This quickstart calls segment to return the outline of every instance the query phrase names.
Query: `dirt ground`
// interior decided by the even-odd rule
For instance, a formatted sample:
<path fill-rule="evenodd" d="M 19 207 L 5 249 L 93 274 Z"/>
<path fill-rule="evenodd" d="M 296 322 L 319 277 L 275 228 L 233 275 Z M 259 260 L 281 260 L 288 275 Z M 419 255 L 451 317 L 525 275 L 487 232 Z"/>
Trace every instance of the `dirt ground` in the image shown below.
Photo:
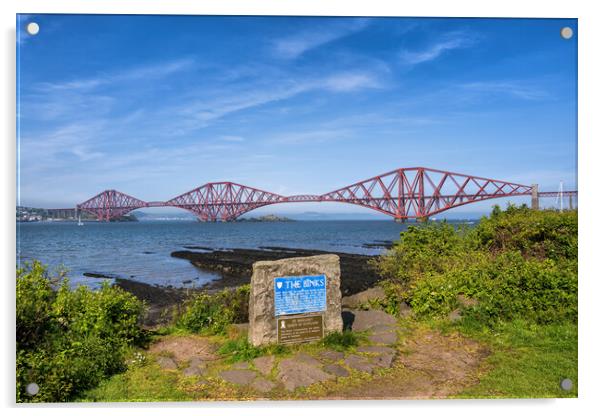
<path fill-rule="evenodd" d="M 343 391 L 339 391 L 334 395 L 327 397 L 333 399 L 413 399 L 444 398 L 457 393 L 466 387 L 478 382 L 478 375 L 483 361 L 490 353 L 487 348 L 474 341 L 456 334 L 452 335 L 444 335 L 437 332 L 426 330 L 419 330 L 403 343 L 401 348 L 402 352 L 396 360 L 397 363 L 394 370 L 383 377 L 375 378 L 369 382 Z"/>
<path fill-rule="evenodd" d="M 206 338 L 191 336 L 178 336 L 174 337 L 167 337 L 155 343 L 149 348 L 149 352 L 159 355 L 166 355 L 172 357 L 179 363 L 189 361 L 192 357 L 197 357 L 205 361 L 211 361 L 218 358 L 214 353 L 216 348 Z"/>

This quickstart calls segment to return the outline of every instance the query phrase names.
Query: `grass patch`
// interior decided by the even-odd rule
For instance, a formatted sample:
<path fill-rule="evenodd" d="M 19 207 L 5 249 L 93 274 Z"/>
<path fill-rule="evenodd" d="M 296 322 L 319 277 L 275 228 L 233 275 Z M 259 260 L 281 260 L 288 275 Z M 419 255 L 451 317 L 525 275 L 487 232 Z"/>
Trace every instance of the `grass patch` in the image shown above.
<path fill-rule="evenodd" d="M 104 381 L 96 388 L 87 391 L 76 401 L 91 402 L 140 402 L 163 401 L 183 401 L 192 399 L 186 393 L 179 388 L 179 380 L 177 372 L 167 371 L 163 371 L 155 364 L 149 364 L 129 368 L 126 372 L 114 376 Z"/>
<path fill-rule="evenodd" d="M 267 355 L 282 355 L 286 354 L 290 351 L 286 346 L 277 344 L 258 347 L 252 345 L 245 336 L 230 340 L 225 341 L 218 350 L 218 354 L 227 357 L 226 361 L 230 363 L 241 361 L 249 361 L 260 356 Z"/>
<path fill-rule="evenodd" d="M 466 319 L 461 325 L 454 326 L 447 324 L 438 325 L 440 329 L 447 331 L 454 328 L 460 331 L 463 335 L 482 342 L 490 346 L 492 353 L 486 360 L 477 384 L 463 391 L 455 397 L 462 398 L 540 398 L 577 397 L 578 387 L 578 358 L 577 325 L 573 323 L 567 323 L 540 325 L 521 320 L 499 323 L 491 328 Z M 567 391 L 560 389 L 560 381 L 566 377 L 573 381 L 573 390 Z"/>
<path fill-rule="evenodd" d="M 348 331 L 341 332 L 333 332 L 325 336 L 322 340 L 320 344 L 325 347 L 333 349 L 339 351 L 344 351 L 352 347 L 358 346 L 363 337 L 356 332 Z"/>

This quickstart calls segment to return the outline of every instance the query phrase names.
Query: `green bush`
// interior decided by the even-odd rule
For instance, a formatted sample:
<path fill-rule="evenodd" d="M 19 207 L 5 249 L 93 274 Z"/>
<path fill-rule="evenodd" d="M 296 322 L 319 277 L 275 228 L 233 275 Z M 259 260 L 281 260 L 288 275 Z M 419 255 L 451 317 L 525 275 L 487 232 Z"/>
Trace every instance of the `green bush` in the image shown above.
<path fill-rule="evenodd" d="M 543 259 L 577 259 L 578 249 L 578 220 L 577 211 L 570 211 L 560 212 L 553 210 L 546 210 L 534 211 L 525 206 L 518 207 L 510 206 L 503 212 L 499 207 L 495 207 L 490 217 L 483 217 L 474 231 L 474 236 L 479 246 L 493 252 L 519 250 L 525 256 Z"/>
<path fill-rule="evenodd" d="M 420 280 L 413 290 L 411 304 L 416 314 L 431 316 L 445 316 L 454 309 L 463 307 L 458 300 L 458 295 L 464 295 L 476 300 L 478 304 L 465 308 L 464 314 L 484 323 L 493 324 L 500 320 L 526 319 L 541 324 L 563 321 L 577 322 L 577 277 L 576 262 L 565 262 L 559 264 L 549 260 L 541 261 L 526 259 L 517 252 L 506 252 L 487 261 L 469 265 L 464 269 L 456 269 Z"/>
<path fill-rule="evenodd" d="M 551 210 L 535 211 L 522 207 L 510 206 L 504 211 L 496 207 L 489 218 L 484 218 L 472 229 L 457 229 L 445 222 L 418 227 L 409 227 L 392 249 L 374 262 L 385 279 L 381 284 L 387 296 L 386 309 L 395 314 L 403 301 L 409 303 L 418 316 L 442 317 L 459 308 L 465 309 L 462 315 L 489 325 L 501 320 L 526 319 L 541 324 L 560 321 L 577 322 L 577 212 L 560 212 Z M 478 304 L 467 307 L 460 304 L 460 295 L 476 300 Z"/>
<path fill-rule="evenodd" d="M 144 309 L 142 302 L 132 295 L 119 288 L 105 284 L 95 292 L 83 286 L 71 291 L 66 278 L 55 291 L 45 269 L 38 261 L 17 270 L 16 317 L 17 357 L 17 401 L 55 402 L 68 400 L 84 390 L 97 385 L 102 379 L 124 368 L 124 357 L 130 346 L 144 341 L 144 334 L 139 323 Z M 34 382 L 41 388 L 36 396 L 29 396 L 25 390 L 27 385 Z"/>
<path fill-rule="evenodd" d="M 200 293 L 195 295 L 184 304 L 183 312 L 176 318 L 176 327 L 197 333 L 214 334 L 222 334 L 229 325 L 233 323 L 242 323 L 248 321 L 248 308 L 250 285 L 244 285 L 233 290 L 229 289 L 225 289 L 215 294 Z"/>
<path fill-rule="evenodd" d="M 454 265 L 463 263 L 466 252 L 466 247 L 468 240 L 464 238 L 467 231 L 465 228 L 457 229 L 445 222 L 427 224 L 420 226 L 411 226 L 404 232 L 400 233 L 400 238 L 386 255 L 381 257 L 374 263 L 381 275 L 390 280 L 408 286 L 428 273 L 434 273 L 443 272 Z"/>

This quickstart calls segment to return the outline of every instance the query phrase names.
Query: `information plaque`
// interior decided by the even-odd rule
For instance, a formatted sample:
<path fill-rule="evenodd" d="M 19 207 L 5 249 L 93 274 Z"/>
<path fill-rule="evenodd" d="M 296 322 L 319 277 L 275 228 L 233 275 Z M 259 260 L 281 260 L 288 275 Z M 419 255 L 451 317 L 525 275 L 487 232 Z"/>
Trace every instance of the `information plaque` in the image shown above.
<path fill-rule="evenodd" d="M 308 316 L 304 316 L 281 318 L 278 319 L 278 344 L 296 343 L 316 341 L 322 339 L 324 334 L 323 323 L 323 319 L 322 315 L 312 315 Z"/>
<path fill-rule="evenodd" d="M 274 279 L 275 303 L 275 316 L 317 312 L 321 312 L 326 310 L 326 275 L 317 275 L 315 276 L 298 276 L 278 277 Z"/>

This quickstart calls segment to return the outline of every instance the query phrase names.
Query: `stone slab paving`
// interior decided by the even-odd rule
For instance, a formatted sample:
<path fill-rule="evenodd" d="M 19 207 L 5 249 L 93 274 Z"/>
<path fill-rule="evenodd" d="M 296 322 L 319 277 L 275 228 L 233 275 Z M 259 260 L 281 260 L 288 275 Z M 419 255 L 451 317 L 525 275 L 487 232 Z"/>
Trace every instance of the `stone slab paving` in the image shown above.
<path fill-rule="evenodd" d="M 271 372 L 274 365 L 275 360 L 275 356 L 264 356 L 253 359 L 253 363 L 254 367 L 263 375 L 269 375 Z"/>
<path fill-rule="evenodd" d="M 397 325 L 387 324 L 379 324 L 370 328 L 373 333 L 394 332 L 398 329 Z"/>
<path fill-rule="evenodd" d="M 234 384 L 241 385 L 249 385 L 257 377 L 257 373 L 251 370 L 247 370 L 241 369 L 243 370 L 226 370 L 219 373 L 219 376 L 226 381 Z"/>
<path fill-rule="evenodd" d="M 190 366 L 186 368 L 182 371 L 183 375 L 188 377 L 193 376 L 200 376 L 202 375 L 207 371 L 203 368 L 201 368 L 197 366 Z"/>
<path fill-rule="evenodd" d="M 295 355 L 292 359 L 296 361 L 300 362 L 313 366 L 319 367 L 322 363 L 318 360 L 312 356 L 306 353 L 300 352 Z"/>
<path fill-rule="evenodd" d="M 183 371 L 184 376 L 198 376 L 203 375 L 206 371 L 207 366 L 207 362 L 199 357 L 195 356 L 190 359 L 187 367 Z"/>
<path fill-rule="evenodd" d="M 319 352 L 319 357 L 324 360 L 331 361 L 338 361 L 344 358 L 345 354 L 342 352 L 331 350 L 327 350 L 320 353 Z"/>
<path fill-rule="evenodd" d="M 315 383 L 333 379 L 335 376 L 326 372 L 314 365 L 309 364 L 305 362 L 301 362 L 294 359 L 284 359 L 279 364 L 278 378 L 284 385 L 287 390 L 291 391 L 299 387 L 305 387 Z"/>
<path fill-rule="evenodd" d="M 358 353 L 359 352 L 374 353 L 378 353 L 380 354 L 385 353 L 394 354 L 395 350 L 392 348 L 385 346 L 375 346 L 371 345 L 369 346 L 361 346 L 357 348 Z"/>
<path fill-rule="evenodd" d="M 165 370 L 175 370 L 177 369 L 177 365 L 175 361 L 171 358 L 162 356 L 158 356 L 156 361 L 161 368 Z"/>
<path fill-rule="evenodd" d="M 203 368 L 207 367 L 207 361 L 206 361 L 199 357 L 192 357 L 189 361 L 188 365 L 191 367 L 196 366 L 194 367 L 199 367 Z"/>
<path fill-rule="evenodd" d="M 368 337 L 369 341 L 373 343 L 380 344 L 385 344 L 389 345 L 394 344 L 397 342 L 398 338 L 397 334 L 394 332 L 380 332 L 378 333 L 374 333 Z"/>
<path fill-rule="evenodd" d="M 373 358 L 372 361 L 376 366 L 383 368 L 389 368 L 392 366 L 395 355 L 391 353 L 382 353 Z"/>
<path fill-rule="evenodd" d="M 375 300 L 373 301 L 384 299 L 386 296 L 384 290 L 380 287 L 373 287 L 361 292 L 348 296 L 342 298 L 342 307 L 355 308 L 360 307 L 361 305 L 370 301 Z"/>
<path fill-rule="evenodd" d="M 337 364 L 331 364 L 324 366 L 323 370 L 337 377 L 345 377 L 349 376 L 349 374 L 348 370 L 341 366 Z"/>
<path fill-rule="evenodd" d="M 236 362 L 230 367 L 233 369 L 249 369 L 249 363 L 247 362 Z"/>
<path fill-rule="evenodd" d="M 277 367 L 276 377 L 277 383 L 269 379 L 277 359 L 273 356 L 264 356 L 253 359 L 252 362 L 239 362 L 232 365 L 230 369 L 219 372 L 219 376 L 226 381 L 237 385 L 250 386 L 259 392 L 266 393 L 275 388 L 280 381 L 286 390 L 290 391 L 317 383 L 342 377 L 348 377 L 351 369 L 371 374 L 377 368 L 390 368 L 393 364 L 397 350 L 386 345 L 395 344 L 398 340 L 397 325 L 396 318 L 383 312 L 373 310 L 367 311 L 353 310 L 345 312 L 352 314 L 351 329 L 355 331 L 369 331 L 369 339 L 371 343 L 380 345 L 365 345 L 357 348 L 357 353 L 367 353 L 367 355 L 345 353 L 329 349 L 319 352 L 316 357 L 304 352 L 299 352 L 292 357 L 281 360 Z M 194 356 L 190 361 L 188 367 L 183 370 L 184 376 L 203 375 L 208 363 Z M 158 357 L 158 361 L 162 368 L 171 369 L 177 369 L 177 363 L 169 357 Z M 343 360 L 344 366 L 337 363 Z"/>
<path fill-rule="evenodd" d="M 376 365 L 372 364 L 368 358 L 352 354 L 347 357 L 344 362 L 347 366 L 353 369 L 364 372 L 371 373 Z"/>
<path fill-rule="evenodd" d="M 275 383 L 262 377 L 257 377 L 259 378 L 254 379 L 250 386 L 254 388 L 254 389 L 264 393 L 271 391 L 276 385 Z"/>
<path fill-rule="evenodd" d="M 351 325 L 352 331 L 364 331 L 380 325 L 396 325 L 397 323 L 396 318 L 382 311 L 374 310 L 362 311 L 364 310 L 351 310 L 346 312 L 353 314 Z"/>

